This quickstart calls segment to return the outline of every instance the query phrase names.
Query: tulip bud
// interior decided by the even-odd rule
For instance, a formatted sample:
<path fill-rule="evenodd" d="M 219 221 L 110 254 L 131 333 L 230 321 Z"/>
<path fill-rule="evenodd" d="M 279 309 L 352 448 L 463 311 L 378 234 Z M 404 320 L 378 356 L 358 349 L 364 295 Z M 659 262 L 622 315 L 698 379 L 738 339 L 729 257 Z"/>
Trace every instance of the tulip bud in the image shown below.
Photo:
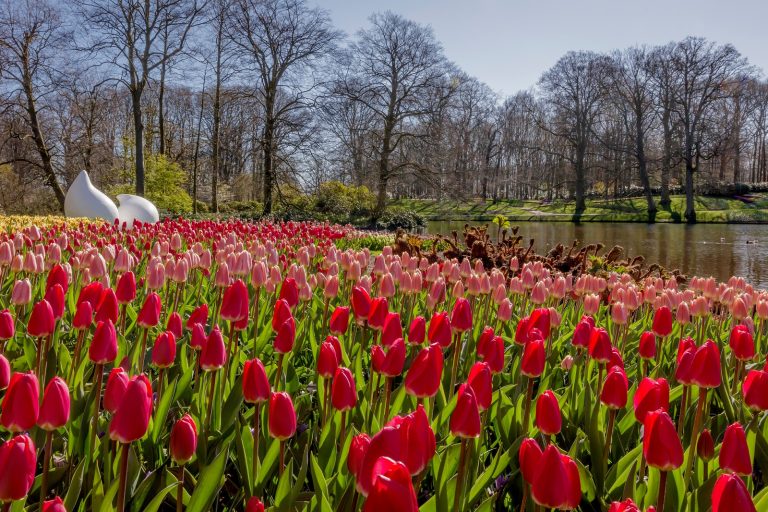
<path fill-rule="evenodd" d="M 152 390 L 150 382 L 143 373 L 130 379 L 123 398 L 112 418 L 109 427 L 109 435 L 112 440 L 125 444 L 141 439 L 146 434 L 152 410 Z"/>
<path fill-rule="evenodd" d="M 245 362 L 243 372 L 242 385 L 244 402 L 253 403 L 262 403 L 268 401 L 271 391 L 271 387 L 263 363 L 257 358 Z"/>
<path fill-rule="evenodd" d="M 14 436 L 0 446 L 0 501 L 7 502 L 25 499 L 34 482 L 36 469 L 36 449 L 32 440 L 27 434 Z"/>
<path fill-rule="evenodd" d="M 364 433 L 362 433 L 353 437 L 349 449 L 347 461 L 347 469 L 356 479 L 356 481 L 359 480 L 359 474 L 362 467 L 364 456 L 371 442 L 371 437 Z M 362 492 L 359 488 L 357 492 Z"/>
<path fill-rule="evenodd" d="M 697 446 L 696 448 L 698 457 L 707 462 L 714 457 L 715 446 L 713 437 L 709 429 L 703 429 L 700 434 L 697 441 Z"/>
<path fill-rule="evenodd" d="M 340 306 L 335 308 L 330 318 L 329 327 L 330 332 L 336 336 L 340 336 L 346 333 L 349 323 L 349 318 L 350 308 L 346 306 Z"/>
<path fill-rule="evenodd" d="M 39 412 L 39 386 L 37 378 L 33 372 L 23 373 L 17 372 L 12 375 L 4 398 L 2 402 L 2 411 L 0 415 L 0 422 L 4 427 L 12 432 L 21 432 L 28 431 L 36 424 Z"/>
<path fill-rule="evenodd" d="M 394 509 L 403 512 L 417 512 L 419 508 L 409 471 L 404 464 L 389 457 L 380 457 L 374 465 L 372 473 L 372 485 L 364 506 L 364 512 L 386 512 Z"/>
<path fill-rule="evenodd" d="M 103 400 L 104 409 L 114 414 L 122 401 L 129 382 L 129 378 L 127 372 L 119 366 L 112 369 L 108 377 Z"/>
<path fill-rule="evenodd" d="M 481 412 L 490 408 L 492 400 L 493 386 L 493 377 L 489 365 L 484 362 L 477 362 L 472 367 L 467 378 L 467 383 L 472 389 L 476 397 L 478 408 Z"/>
<path fill-rule="evenodd" d="M 65 426 L 69 420 L 70 412 L 70 397 L 69 390 L 65 381 L 58 377 L 54 377 L 48 384 L 45 389 L 37 421 L 38 426 L 44 430 L 48 431 L 52 431 Z"/>
<path fill-rule="evenodd" d="M 113 362 L 117 356 L 118 348 L 116 331 L 114 325 L 110 319 L 98 323 L 95 329 L 92 341 L 89 347 L 89 359 L 95 364 L 105 364 L 109 362 Z"/>
<path fill-rule="evenodd" d="M 479 437 L 481 429 L 481 423 L 479 411 L 475 393 L 469 385 L 465 384 L 461 384 L 458 391 L 456 406 L 450 418 L 450 432 L 455 436 L 465 438 L 474 438 Z"/>
<path fill-rule="evenodd" d="M 264 512 L 265 510 L 264 505 L 260 499 L 254 496 L 248 499 L 245 509 L 245 512 Z"/>
<path fill-rule="evenodd" d="M 169 331 L 165 331 L 156 338 L 152 352 L 152 364 L 158 368 L 166 368 L 170 367 L 174 364 L 176 352 L 176 340 L 174 334 Z"/>
<path fill-rule="evenodd" d="M 405 380 L 405 387 L 407 392 L 414 396 L 422 398 L 431 397 L 436 394 L 440 386 L 444 361 L 442 351 L 438 344 L 432 344 L 428 347 L 423 349 L 418 353 L 406 375 Z"/>
<path fill-rule="evenodd" d="M 204 303 L 196 308 L 190 315 L 185 326 L 189 329 L 193 329 L 196 324 L 200 324 L 204 327 L 208 321 L 209 309 L 208 304 Z"/>
<path fill-rule="evenodd" d="M 667 412 L 669 408 L 669 387 L 667 381 L 662 378 L 656 380 L 646 377 L 640 383 L 633 399 L 634 414 L 638 422 L 644 423 L 646 415 L 650 412 L 660 409 Z"/>
<path fill-rule="evenodd" d="M 15 321 L 11 312 L 7 309 L 0 312 L 0 340 L 8 340 L 14 337 L 15 331 Z"/>
<path fill-rule="evenodd" d="M 756 508 L 749 491 L 741 478 L 737 475 L 726 473 L 719 477 L 714 486 L 712 493 L 712 512 L 756 512 Z"/>
<path fill-rule="evenodd" d="M 0 391 L 7 389 L 10 382 L 11 375 L 11 371 L 10 364 L 8 360 L 4 355 L 0 354 Z"/>
<path fill-rule="evenodd" d="M 644 421 L 643 452 L 648 465 L 663 471 L 669 471 L 679 468 L 683 462 L 683 449 L 674 424 L 668 414 L 662 410 L 655 410 L 646 414 Z"/>
<path fill-rule="evenodd" d="M 453 331 L 460 332 L 464 332 L 469 331 L 472 327 L 472 323 L 473 323 L 471 306 L 468 300 L 464 298 L 459 298 L 454 305 L 451 316 L 450 324 Z"/>
<path fill-rule="evenodd" d="M 296 431 L 296 415 L 290 395 L 284 392 L 276 392 L 271 395 L 269 403 L 269 419 L 268 426 L 270 436 L 279 440 L 283 441 L 293 436 Z"/>
<path fill-rule="evenodd" d="M 129 271 L 123 274 L 122 274 L 118 281 L 115 294 L 119 304 L 127 304 L 132 302 L 136 297 L 136 288 L 137 288 L 135 276 L 132 272 Z"/>
<path fill-rule="evenodd" d="M 64 503 L 60 497 L 56 496 L 53 500 L 48 500 L 44 501 L 42 507 L 41 512 L 67 512 Z"/>
<path fill-rule="evenodd" d="M 518 453 L 519 465 L 523 478 L 528 484 L 532 484 L 536 476 L 540 460 L 542 455 L 542 451 L 537 442 L 531 438 L 525 438 L 521 444 Z"/>
<path fill-rule="evenodd" d="M 155 292 L 151 292 L 146 298 L 140 312 L 138 313 L 136 322 L 141 327 L 147 329 L 156 326 L 159 322 L 162 305 L 160 297 Z"/>
<path fill-rule="evenodd" d="M 544 435 L 555 435 L 560 432 L 562 425 L 562 418 L 557 398 L 551 390 L 547 390 L 538 397 L 536 403 L 536 426 Z"/>
<path fill-rule="evenodd" d="M 543 507 L 568 510 L 577 508 L 581 500 L 581 487 L 578 466 L 570 457 L 559 452 L 555 445 L 550 444 L 543 452 L 539 460 L 538 468 L 531 487 L 531 492 L 534 502 Z"/>
<path fill-rule="evenodd" d="M 199 358 L 201 368 L 206 371 L 210 371 L 217 370 L 223 367 L 226 361 L 226 350 L 222 334 L 218 327 L 219 326 L 215 326 L 208 336 Z"/>
<path fill-rule="evenodd" d="M 746 437 L 743 427 L 738 423 L 733 423 L 727 427 L 725 433 L 719 456 L 719 464 L 721 469 L 730 471 L 743 476 L 747 476 L 752 474 L 752 464 Z"/>
<path fill-rule="evenodd" d="M 175 423 L 171 431 L 170 438 L 170 453 L 172 458 L 177 465 L 181 465 L 185 464 L 191 460 L 195 453 L 197 445 L 197 428 L 193 419 L 189 414 L 185 414 L 182 418 Z"/>
<path fill-rule="evenodd" d="M 543 373 L 546 362 L 546 348 L 543 340 L 534 338 L 529 340 L 525 345 L 521 362 L 521 373 L 530 378 L 538 377 Z"/>
<path fill-rule="evenodd" d="M 28 334 L 34 337 L 46 337 L 53 333 L 55 326 L 55 321 L 53 309 L 47 300 L 41 300 L 34 305 L 33 309 L 28 321 L 27 328 Z"/>

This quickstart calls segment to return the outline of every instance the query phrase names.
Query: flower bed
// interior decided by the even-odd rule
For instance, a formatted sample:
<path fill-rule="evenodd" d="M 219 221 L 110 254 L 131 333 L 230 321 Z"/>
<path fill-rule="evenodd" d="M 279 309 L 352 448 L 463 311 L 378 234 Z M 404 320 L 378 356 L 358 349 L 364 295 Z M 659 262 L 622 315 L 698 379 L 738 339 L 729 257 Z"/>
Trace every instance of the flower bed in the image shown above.
<path fill-rule="evenodd" d="M 763 411 L 768 410 L 768 372 L 763 370 L 764 322 L 768 315 L 768 295 L 735 278 L 726 283 L 692 277 L 685 288 L 673 278 L 643 277 L 578 264 L 565 275 L 535 259 L 487 271 L 481 261 L 414 258 L 385 244 L 377 255 L 350 243 L 361 235 L 331 224 L 167 220 L 130 229 L 105 223 L 52 222 L 36 226 L 18 224 L 0 238 L 0 368 L 2 444 L 0 448 L 0 498 L 6 510 L 80 510 L 293 510 L 436 511 L 459 510 L 646 510 L 731 512 L 768 509 L 768 492 L 763 477 L 768 465 Z"/>

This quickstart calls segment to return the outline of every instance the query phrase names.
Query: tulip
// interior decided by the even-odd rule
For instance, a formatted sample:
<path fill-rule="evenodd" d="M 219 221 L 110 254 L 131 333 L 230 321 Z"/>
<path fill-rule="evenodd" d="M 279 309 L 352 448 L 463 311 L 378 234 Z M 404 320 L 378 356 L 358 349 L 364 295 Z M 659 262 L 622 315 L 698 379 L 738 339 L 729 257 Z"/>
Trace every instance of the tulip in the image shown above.
<path fill-rule="evenodd" d="M 644 423 L 643 454 L 647 464 L 660 470 L 660 481 L 656 507 L 660 512 L 664 510 L 665 493 L 667 472 L 679 468 L 683 463 L 684 456 L 683 449 L 674 424 L 668 414 L 660 409 L 646 414 Z"/>
<path fill-rule="evenodd" d="M 673 320 L 671 310 L 666 306 L 662 306 L 655 311 L 652 325 L 652 329 L 655 334 L 660 337 L 663 338 L 667 337 L 672 331 L 672 326 Z"/>
<path fill-rule="evenodd" d="M 255 496 L 250 498 L 249 498 L 246 505 L 245 512 L 264 512 L 265 507 L 261 500 Z"/>
<path fill-rule="evenodd" d="M 408 467 L 412 476 L 420 475 L 425 469 L 436 452 L 436 440 L 423 406 L 418 404 L 416 411 L 405 416 L 397 416 L 388 422 L 386 426 L 394 426 L 399 429 L 401 440 L 401 446 L 408 447 L 400 457 Z"/>
<path fill-rule="evenodd" d="M 430 346 L 423 349 L 418 353 L 406 375 L 405 380 L 405 388 L 408 393 L 419 398 L 425 398 L 434 396 L 437 392 L 440 386 L 443 368 L 443 356 L 441 348 L 438 344 L 431 344 Z"/>
<path fill-rule="evenodd" d="M 223 368 L 227 360 L 227 352 L 221 332 L 216 325 L 209 335 L 200 354 L 199 361 L 201 369 L 207 372 L 211 372 L 208 402 L 208 407 L 205 426 L 210 427 L 211 413 L 214 406 L 213 400 L 216 383 L 217 370 Z"/>
<path fill-rule="evenodd" d="M 742 393 L 744 400 L 744 404 L 748 406 L 752 411 L 759 412 L 768 410 L 768 373 L 764 370 L 750 370 L 747 375 L 742 388 Z"/>
<path fill-rule="evenodd" d="M 11 304 L 18 306 L 23 306 L 31 302 L 32 291 L 31 288 L 31 281 L 26 277 L 25 279 L 19 280 L 15 282 L 11 295 Z"/>
<path fill-rule="evenodd" d="M 352 309 L 357 320 L 360 323 L 366 320 L 369 315 L 371 307 L 371 299 L 367 291 L 360 286 L 354 286 L 352 289 L 352 295 L 351 299 Z"/>
<path fill-rule="evenodd" d="M 354 378 L 350 370 L 346 368 L 340 367 L 336 369 L 333 380 L 331 394 L 331 403 L 335 409 L 345 412 L 353 408 L 357 402 L 357 393 Z"/>
<path fill-rule="evenodd" d="M 260 422 L 260 410 L 261 404 L 267 401 L 272 393 L 266 372 L 262 362 L 257 358 L 245 362 L 242 381 L 243 399 L 248 403 L 255 404 L 254 416 L 253 420 L 254 424 L 253 433 L 253 477 L 256 478 L 259 458 Z"/>
<path fill-rule="evenodd" d="M 405 464 L 388 457 L 380 457 L 376 462 L 373 469 L 372 480 L 373 485 L 363 507 L 363 512 L 387 512 L 394 509 L 404 512 L 417 512 L 419 508 L 414 489 L 411 480 L 411 476 Z"/>
<path fill-rule="evenodd" d="M 275 304 L 273 310 L 273 314 L 271 322 L 272 330 L 277 332 L 281 326 L 289 319 L 293 317 L 290 306 L 289 306 L 288 302 L 283 299 L 279 299 Z"/>
<path fill-rule="evenodd" d="M 608 333 L 605 329 L 599 328 L 592 329 L 589 345 L 589 354 L 592 359 L 600 363 L 606 363 L 610 360 L 612 347 L 610 338 Z"/>
<path fill-rule="evenodd" d="M 608 512 L 643 512 L 635 503 L 630 497 L 622 502 L 612 502 L 609 507 Z"/>
<path fill-rule="evenodd" d="M 204 326 L 200 323 L 197 323 L 192 326 L 192 332 L 190 338 L 190 346 L 193 350 L 197 351 L 201 351 L 205 345 L 207 337 Z"/>
<path fill-rule="evenodd" d="M 703 429 L 698 440 L 696 449 L 698 457 L 707 462 L 714 457 L 715 447 L 714 440 L 709 429 Z"/>
<path fill-rule="evenodd" d="M 177 465 L 182 466 L 191 460 L 195 453 L 197 446 L 197 427 L 195 421 L 189 414 L 186 414 L 175 423 L 171 431 L 170 438 L 170 451 L 171 457 Z M 180 482 L 180 487 L 184 484 Z"/>
<path fill-rule="evenodd" d="M 11 377 L 11 371 L 10 364 L 8 360 L 4 355 L 0 354 L 0 391 L 7 389 L 9 385 Z"/>
<path fill-rule="evenodd" d="M 736 475 L 726 473 L 719 477 L 714 486 L 712 493 L 712 512 L 756 512 L 756 508 L 748 490 L 742 479 Z"/>
<path fill-rule="evenodd" d="M 532 484 L 535 479 L 539 466 L 542 454 L 542 451 L 537 442 L 531 438 L 527 438 L 522 441 L 518 452 L 519 464 L 523 478 L 527 484 Z"/>
<path fill-rule="evenodd" d="M 493 386 L 493 377 L 489 365 L 484 362 L 477 362 L 471 368 L 467 379 L 467 383 L 472 389 L 477 399 L 478 409 L 482 412 L 490 408 L 492 400 Z"/>
<path fill-rule="evenodd" d="M 738 423 L 733 423 L 726 428 L 722 445 L 719 456 L 719 464 L 721 469 L 730 471 L 738 475 L 747 476 L 752 474 L 752 466 L 751 459 L 745 433 L 743 427 Z"/>
<path fill-rule="evenodd" d="M 166 330 L 173 334 L 176 339 L 180 339 L 183 335 L 183 322 L 178 312 L 174 311 L 169 317 L 166 326 Z"/>
<path fill-rule="evenodd" d="M 426 319 L 422 316 L 416 316 L 411 322 L 408 332 L 408 343 L 412 345 L 420 345 L 424 342 L 426 335 Z"/>
<path fill-rule="evenodd" d="M 102 365 L 114 361 L 117 356 L 118 349 L 117 336 L 114 325 L 110 319 L 98 323 L 95 329 L 93 337 L 88 352 L 89 358 L 95 365 Z"/>
<path fill-rule="evenodd" d="M 330 318 L 329 325 L 329 329 L 331 333 L 337 336 L 340 336 L 346 333 L 349 323 L 349 317 L 350 309 L 346 306 L 340 306 L 335 308 Z"/>
<path fill-rule="evenodd" d="M 639 343 L 638 353 L 641 358 L 651 360 L 655 359 L 656 355 L 656 337 L 654 333 L 650 331 L 642 332 Z"/>
<path fill-rule="evenodd" d="M 287 277 L 282 283 L 279 295 L 279 299 L 285 300 L 288 305 L 292 308 L 294 308 L 298 305 L 299 301 L 299 293 L 297 284 L 295 280 L 291 277 Z"/>
<path fill-rule="evenodd" d="M 471 386 L 463 383 L 459 388 L 456 406 L 451 416 L 450 423 L 450 427 L 451 433 L 455 436 L 463 438 L 475 438 L 480 436 L 481 424 L 478 406 L 476 396 Z"/>
<path fill-rule="evenodd" d="M 7 502 L 25 499 L 34 482 L 36 467 L 36 449 L 32 440 L 28 435 L 22 434 L 13 437 L 0 446 L 0 501 Z M 6 510 L 10 510 L 10 506 L 6 503 Z"/>
<path fill-rule="evenodd" d="M 176 339 L 174 333 L 170 331 L 165 331 L 158 336 L 155 341 L 152 353 L 152 364 L 161 370 L 161 375 L 163 369 L 171 367 L 174 364 L 176 352 Z M 158 380 L 162 381 L 162 377 Z M 160 393 L 158 390 L 158 396 Z"/>
<path fill-rule="evenodd" d="M 57 496 L 53 499 L 44 501 L 42 505 L 41 512 L 67 512 L 64 503 L 60 497 Z"/>
<path fill-rule="evenodd" d="M 695 456 L 694 451 L 697 443 L 708 389 L 719 387 L 721 383 L 721 374 L 720 355 L 716 344 L 712 340 L 708 340 L 697 349 L 692 362 L 691 373 L 691 382 L 699 386 L 699 395 L 689 449 L 688 461 L 684 476 L 684 480 L 687 487 Z"/>
<path fill-rule="evenodd" d="M 280 445 L 279 474 L 282 475 L 284 464 L 284 447 L 285 441 L 293 436 L 296 431 L 296 415 L 290 395 L 284 392 L 276 392 L 271 395 L 269 403 L 269 419 L 268 426 L 270 436 L 278 440 Z"/>
<path fill-rule="evenodd" d="M 0 341 L 5 341 L 10 339 L 14 337 L 15 333 L 15 321 L 11 312 L 7 309 L 0 311 Z"/>
<path fill-rule="evenodd" d="M 55 284 L 46 290 L 45 299 L 50 305 L 53 313 L 54 320 L 60 320 L 65 309 L 65 292 L 61 285 Z"/>
<path fill-rule="evenodd" d="M 137 316 L 137 324 L 144 329 L 148 329 L 156 326 L 159 322 L 162 304 L 159 296 L 155 292 L 151 292 L 146 298 L 142 307 Z"/>
<path fill-rule="evenodd" d="M 117 301 L 119 304 L 123 305 L 131 303 L 136 297 L 136 290 L 137 288 L 135 276 L 131 271 L 125 272 L 127 273 L 122 274 L 118 281 L 115 293 Z"/>
<path fill-rule="evenodd" d="M 104 409 L 114 414 L 122 401 L 129 382 L 129 377 L 127 372 L 119 366 L 112 369 L 108 377 L 103 399 Z"/>
<path fill-rule="evenodd" d="M 489 368 L 493 374 L 501 373 L 505 365 L 504 356 L 505 358 L 505 347 L 503 338 L 500 336 L 494 336 L 488 340 L 484 340 L 482 336 L 478 341 L 477 350 L 477 357 L 488 364 Z"/>
<path fill-rule="evenodd" d="M 522 357 L 521 364 L 521 373 L 531 379 L 538 377 L 543 373 L 546 362 L 546 351 L 543 340 L 534 338 L 528 341 L 525 346 Z"/>
<path fill-rule="evenodd" d="M 222 319 L 232 322 L 237 322 L 247 318 L 249 311 L 249 301 L 248 290 L 242 280 L 237 279 L 232 285 L 228 286 L 224 293 L 221 304 L 220 314 Z"/>
<path fill-rule="evenodd" d="M 185 326 L 189 329 L 194 329 L 195 325 L 199 324 L 204 327 L 208 320 L 209 313 L 209 309 L 208 304 L 203 304 L 197 307 L 190 315 Z"/>
<path fill-rule="evenodd" d="M 473 321 L 471 305 L 467 299 L 463 298 L 458 298 L 455 303 L 451 315 L 450 324 L 453 331 L 461 333 L 471 330 Z"/>
<path fill-rule="evenodd" d="M 30 430 L 36 423 L 39 415 L 39 386 L 37 378 L 33 372 L 25 373 L 17 372 L 12 375 L 5 395 L 2 402 L 2 411 L 0 415 L 0 422 L 4 427 L 12 432 L 22 432 Z"/>
<path fill-rule="evenodd" d="M 70 412 L 70 397 L 69 390 L 65 382 L 58 377 L 54 377 L 45 388 L 43 399 L 38 418 L 37 423 L 40 428 L 46 431 L 46 437 L 43 462 L 43 475 L 41 481 L 40 500 L 41 504 L 47 494 L 48 471 L 51 458 L 52 446 L 52 432 L 57 429 L 64 427 L 69 420 Z"/>
<path fill-rule="evenodd" d="M 360 488 L 360 472 L 362 468 L 363 460 L 367 450 L 371 442 L 371 438 L 367 434 L 362 433 L 353 437 L 349 448 L 347 460 L 347 470 L 356 478 L 356 487 L 359 492 L 363 492 Z"/>
<path fill-rule="evenodd" d="M 369 326 L 378 331 L 383 330 L 384 322 L 389 312 L 387 299 L 384 297 L 378 297 L 371 300 L 369 314 L 367 320 Z"/>
<path fill-rule="evenodd" d="M 430 320 L 427 335 L 427 337 L 430 343 L 438 343 L 441 347 L 446 348 L 451 344 L 452 335 L 450 321 L 446 312 L 436 312 Z"/>
<path fill-rule="evenodd" d="M 550 444 L 541 455 L 532 487 L 532 496 L 535 502 L 541 506 L 568 510 L 577 508 L 581 500 L 581 484 L 577 465 L 571 458 L 560 453 L 554 445 Z"/>
<path fill-rule="evenodd" d="M 574 333 L 572 339 L 572 344 L 577 347 L 585 348 L 589 348 L 589 343 L 591 338 L 593 329 L 593 325 L 586 321 L 582 320 L 575 326 Z"/>
<path fill-rule="evenodd" d="M 559 405 L 557 398 L 551 390 L 547 390 L 538 397 L 536 403 L 536 418 L 535 420 L 537 428 L 547 437 L 558 434 L 562 426 L 562 418 Z"/>
<path fill-rule="evenodd" d="M 669 386 L 666 380 L 662 378 L 656 380 L 646 377 L 641 381 L 633 398 L 634 415 L 637 421 L 641 423 L 645 422 L 646 415 L 650 412 L 659 409 L 667 412 L 669 408 Z"/>

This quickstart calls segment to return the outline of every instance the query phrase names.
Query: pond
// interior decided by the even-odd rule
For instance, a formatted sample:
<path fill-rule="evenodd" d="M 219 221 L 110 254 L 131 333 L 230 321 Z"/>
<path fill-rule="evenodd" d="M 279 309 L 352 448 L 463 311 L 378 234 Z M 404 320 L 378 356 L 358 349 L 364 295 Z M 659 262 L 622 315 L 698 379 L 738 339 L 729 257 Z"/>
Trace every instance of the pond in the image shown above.
<path fill-rule="evenodd" d="M 654 262 L 671 269 L 677 268 L 686 275 L 711 276 L 723 281 L 734 275 L 743 277 L 753 284 L 762 288 L 768 288 L 768 225 L 746 224 L 702 224 L 692 225 L 678 224 L 604 223 L 585 223 L 577 225 L 569 222 L 520 222 L 512 224 L 520 227 L 519 233 L 526 241 L 533 237 L 537 252 L 545 252 L 558 243 L 569 244 L 576 239 L 586 243 L 604 243 L 607 250 L 616 245 L 622 246 L 630 257 L 644 255 L 647 265 Z M 458 221 L 429 221 L 427 232 L 447 234 L 452 230 L 462 231 L 465 223 Z M 490 230 L 495 235 L 495 225 Z"/>

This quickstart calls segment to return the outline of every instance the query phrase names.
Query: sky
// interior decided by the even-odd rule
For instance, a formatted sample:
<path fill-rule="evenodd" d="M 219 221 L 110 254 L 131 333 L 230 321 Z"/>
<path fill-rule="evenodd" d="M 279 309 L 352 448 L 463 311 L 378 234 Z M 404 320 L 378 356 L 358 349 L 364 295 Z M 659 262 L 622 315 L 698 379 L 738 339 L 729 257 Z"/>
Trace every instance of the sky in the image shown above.
<path fill-rule="evenodd" d="M 368 16 L 375 11 L 391 10 L 412 20 L 432 27 L 438 40 L 442 43 L 447 57 L 469 74 L 488 84 L 492 89 L 506 96 L 534 86 L 540 75 L 571 49 L 604 52 L 636 45 L 655 45 L 682 39 L 688 35 L 701 36 L 717 42 L 733 44 L 752 64 L 763 70 L 768 70 L 768 1 L 764 0 L 375 0 L 315 0 L 319 6 L 329 11 L 335 26 L 352 35 L 366 25 Z"/>

